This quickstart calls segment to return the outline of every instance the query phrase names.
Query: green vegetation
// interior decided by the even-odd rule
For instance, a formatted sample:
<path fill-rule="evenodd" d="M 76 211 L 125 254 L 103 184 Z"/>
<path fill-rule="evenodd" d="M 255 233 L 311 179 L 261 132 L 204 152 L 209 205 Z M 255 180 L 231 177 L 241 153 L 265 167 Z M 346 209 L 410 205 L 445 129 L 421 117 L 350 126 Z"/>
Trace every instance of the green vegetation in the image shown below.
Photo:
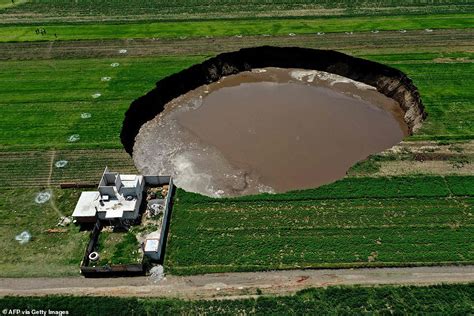
<path fill-rule="evenodd" d="M 35 204 L 35 198 L 40 189 L 21 189 L 9 190 L 1 188 L 0 193 L 0 240 L 2 255 L 0 259 L 0 277 L 26 277 L 49 276 L 77 275 L 79 266 L 89 237 L 89 231 L 80 231 L 76 226 L 56 227 L 61 215 L 71 215 L 80 192 L 75 190 L 52 190 L 53 198 L 59 211 L 55 210 L 49 201 L 43 204 Z M 15 240 L 15 236 L 26 230 L 31 233 L 32 237 L 31 241 L 22 245 Z"/>
<path fill-rule="evenodd" d="M 102 231 L 99 236 L 98 251 L 100 258 L 98 265 L 131 264 L 139 263 L 141 260 L 141 255 L 138 250 L 140 245 L 135 235 L 132 231 L 126 232 L 114 232 Z"/>
<path fill-rule="evenodd" d="M 312 190 L 299 191 L 274 195 L 262 195 L 232 199 L 212 199 L 179 190 L 177 195 L 172 217 L 166 264 L 174 274 L 191 274 L 213 272 L 317 267 L 384 266 L 427 265 L 445 263 L 474 263 L 470 236 L 474 233 L 473 198 L 474 190 L 473 177 L 402 177 L 396 178 L 350 178 Z"/>
<path fill-rule="evenodd" d="M 200 1 L 190 0 L 171 1 L 163 0 L 136 0 L 132 2 L 124 0 L 83 0 L 79 1 L 57 0 L 32 0 L 27 3 L 1 12 L 5 23 L 33 23 L 27 19 L 33 15 L 37 21 L 94 21 L 100 19 L 117 21 L 140 20 L 163 20 L 176 19 L 180 20 L 195 19 L 250 18 L 276 16 L 364 16 L 406 14 L 424 14 L 466 12 L 473 12 L 473 2 L 460 0 L 430 1 L 429 5 L 424 1 L 381 0 L 377 1 L 365 0 L 338 0 L 334 1 L 318 0 L 301 0 L 297 1 L 279 0 L 275 1 L 255 0 L 236 1 L 232 0 L 219 1 L 215 0 L 204 0 Z M 6 5 L 11 5 L 11 0 L 0 0 Z M 15 4 L 26 2 L 21 0 L 15 0 Z"/>
<path fill-rule="evenodd" d="M 474 126 L 473 122 L 474 114 L 474 107 L 472 106 L 474 98 L 474 76 L 465 75 L 467 74 L 474 73 L 474 63 L 445 63 L 433 65 L 434 64 L 419 64 L 408 63 L 393 65 L 401 70 L 407 72 L 419 89 L 423 101 L 429 114 L 428 119 L 423 124 L 422 130 L 411 139 L 435 139 L 458 138 L 464 139 L 473 137 L 474 133 Z"/>
<path fill-rule="evenodd" d="M 192 314 L 207 315 L 307 315 L 384 314 L 447 314 L 466 315 L 472 313 L 474 306 L 474 287 L 471 283 L 464 285 L 440 285 L 425 287 L 404 286 L 400 287 L 391 286 L 371 287 L 334 287 L 303 290 L 292 296 L 284 296 L 272 297 L 262 296 L 255 299 L 191 301 L 172 299 L 153 299 L 97 297 L 48 296 L 44 297 L 7 297 L 0 299 L 0 309 L 17 308 L 21 310 L 64 310 L 69 311 L 69 315 L 173 315 L 188 315 Z"/>
<path fill-rule="evenodd" d="M 0 10 L 3 9 L 12 7 L 17 6 L 26 2 L 28 1 L 26 0 L 0 0 Z"/>
<path fill-rule="evenodd" d="M 157 57 L 139 59 L 133 58 L 29 61 L 14 61 L 0 62 L 0 66 L 3 70 L 0 74 L 0 106 L 2 110 L 0 121 L 0 150 L 62 148 L 66 149 L 83 148 L 121 148 L 119 135 L 125 112 L 133 100 L 151 90 L 156 81 L 202 60 L 202 57 Z M 80 141 L 73 143 L 68 142 L 68 137 L 73 134 L 80 134 Z M 91 113 L 91 118 L 87 119 L 80 118 L 82 113 Z M 111 77 L 111 81 L 103 82 L 101 77 Z M 91 96 L 96 93 L 102 93 L 96 100 Z M 119 61 L 119 66 L 114 68 L 109 65 Z M 25 129 L 25 125 L 31 128 Z"/>
<path fill-rule="evenodd" d="M 55 189 L 60 182 L 79 182 L 96 183 L 105 165 L 122 172 L 135 172 L 131 158 L 121 150 L 119 135 L 125 111 L 133 100 L 151 90 L 157 81 L 203 60 L 216 53 L 262 43 L 334 49 L 396 67 L 407 73 L 418 88 L 429 115 L 421 130 L 408 140 L 415 141 L 427 140 L 451 144 L 473 140 L 474 55 L 472 51 L 473 3 L 469 1 L 433 1 L 428 5 L 423 1 L 322 1 L 206 0 L 202 1 L 48 0 L 20 1 L 0 0 L 0 51 L 3 58 L 0 62 L 0 127 L 0 243 L 4 251 L 0 264 L 0 277 L 76 275 L 89 234 L 73 227 L 57 228 L 58 217 L 72 213 L 80 191 Z M 278 268 L 450 264 L 474 263 L 472 247 L 474 181 L 472 176 L 437 176 L 435 171 L 429 176 L 373 178 L 386 161 L 415 161 L 420 154 L 407 151 L 384 156 L 375 156 L 354 166 L 345 180 L 316 189 L 279 194 L 215 200 L 179 190 L 173 216 L 166 265 L 172 273 L 185 274 L 218 271 L 260 270 Z M 284 300 L 284 306 L 271 299 L 247 300 L 241 306 L 264 311 L 297 311 L 301 300 L 313 302 L 322 309 L 346 311 L 343 301 L 323 302 L 328 292 L 317 291 Z M 137 243 L 132 234 L 123 234 L 116 240 L 105 231 L 102 242 L 112 247 L 102 259 L 109 263 L 120 263 L 130 260 Z M 377 293 L 358 289 L 353 301 L 347 299 L 353 310 L 388 311 L 374 303 Z M 472 162 L 470 150 L 459 146 L 444 156 L 453 170 Z M 392 304 L 409 312 L 421 307 L 413 297 L 403 298 L 406 292 L 386 289 L 398 300 Z M 218 301 L 190 305 L 165 301 L 170 310 L 217 308 Z M 53 187 L 54 203 L 36 204 L 34 200 L 37 192 Z M 447 311 L 445 305 L 463 311 L 465 296 L 459 294 L 460 304 L 432 305 L 428 311 Z M 30 231 L 34 238 L 22 246 L 13 238 L 24 230 Z M 47 298 L 58 304 L 80 304 L 80 299 Z M 70 162 L 62 169 L 53 166 L 61 158 Z M 132 42 L 133 38 L 161 38 L 154 41 Z M 130 44 L 128 55 L 119 55 L 118 50 Z M 35 34 L 38 26 L 47 29 L 47 35 Z M 67 142 L 73 133 L 81 136 L 77 142 Z M 432 292 L 423 292 L 424 301 L 430 302 Z M 432 294 L 443 296 L 444 287 L 439 287 Z M 371 34 L 375 29 L 395 32 Z M 227 309 L 232 315 L 239 302 Z M 152 312 L 152 305 L 138 305 Z M 316 37 L 317 32 L 336 33 Z M 91 118 L 81 118 L 82 113 L 91 113 Z M 266 33 L 283 37 L 260 37 Z M 45 303 L 40 298 L 31 304 Z"/>
<path fill-rule="evenodd" d="M 155 82 L 162 78 L 203 60 L 205 56 L 177 56 L 173 57 L 120 58 L 56 60 L 8 61 L 0 62 L 0 67 L 4 70 L 0 74 L 0 105 L 2 109 L 0 136 L 0 150 L 16 150 L 98 148 L 122 148 L 118 137 L 123 119 L 123 115 L 131 101 L 152 89 Z M 454 58 L 460 54 L 409 54 L 404 57 L 403 64 L 398 63 L 392 65 L 408 73 L 419 88 L 429 115 L 421 131 L 411 139 L 472 139 L 474 132 L 472 99 L 474 99 L 474 77 L 464 75 L 474 71 L 474 64 L 458 62 L 448 63 L 437 63 L 432 60 L 441 57 Z M 386 55 L 365 56 L 380 62 L 389 62 L 394 60 Z M 80 140 L 73 143 L 66 141 L 71 134 L 80 134 Z M 91 119 L 81 119 L 81 113 L 91 113 Z M 111 80 L 107 82 L 100 81 L 103 76 L 111 76 Z M 91 98 L 94 93 L 102 93 L 98 99 Z M 119 66 L 114 68 L 109 65 L 114 62 L 119 62 Z M 421 64 L 419 60 L 429 60 Z M 32 126 L 27 130 L 23 126 Z M 102 137 L 95 137 L 99 132 Z M 107 125 L 103 122 L 107 117 Z"/>
<path fill-rule="evenodd" d="M 133 23 L 121 24 L 81 24 L 77 25 L 69 24 L 46 24 L 41 26 L 47 30 L 47 35 L 35 34 L 36 26 L 4 26 L 0 28 L 0 42 L 23 41 L 68 40 L 132 38 L 143 38 L 180 39 L 210 36 L 217 37 L 241 35 L 247 36 L 268 34 L 273 35 L 288 35 L 289 33 L 306 34 L 321 32 L 367 32 L 373 30 L 422 30 L 426 28 L 437 29 L 451 28 L 456 29 L 474 28 L 474 16 L 470 14 L 452 14 L 450 15 L 408 16 L 332 18 L 267 19 L 263 20 L 229 20 L 180 22 L 179 24 L 172 22 Z"/>

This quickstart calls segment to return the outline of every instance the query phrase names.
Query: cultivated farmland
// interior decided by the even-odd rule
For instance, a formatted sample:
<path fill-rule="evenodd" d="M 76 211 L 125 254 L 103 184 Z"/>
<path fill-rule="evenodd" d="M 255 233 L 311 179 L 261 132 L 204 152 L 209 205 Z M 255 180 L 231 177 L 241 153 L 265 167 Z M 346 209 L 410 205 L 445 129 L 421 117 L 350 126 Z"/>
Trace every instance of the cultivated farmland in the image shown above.
<path fill-rule="evenodd" d="M 428 117 L 421 130 L 392 151 L 374 156 L 353 168 L 346 179 L 320 189 L 237 199 L 215 200 L 182 191 L 178 191 L 165 265 L 170 273 L 185 274 L 220 271 L 262 270 L 274 268 L 456 264 L 473 263 L 473 194 L 474 78 L 473 53 L 474 17 L 471 4 L 464 1 L 453 1 L 424 6 L 415 1 L 401 8 L 399 1 L 381 1 L 382 10 L 375 15 L 368 0 L 350 7 L 344 2 L 277 1 L 270 4 L 266 1 L 224 2 L 220 7 L 213 1 L 188 1 L 186 6 L 167 1 L 141 1 L 134 7 L 127 1 L 54 1 L 21 1 L 0 11 L 0 108 L 0 243 L 5 254 L 0 262 L 0 276 L 31 276 L 76 275 L 87 235 L 72 227 L 54 233 L 60 214 L 71 214 L 80 191 L 57 189 L 60 182 L 96 183 L 105 165 L 120 172 L 135 172 L 133 163 L 120 144 L 119 135 L 124 113 L 133 100 L 151 90 L 157 81 L 218 53 L 262 44 L 333 49 L 393 66 L 407 73 L 419 89 Z M 34 238 L 27 244 L 20 246 L 14 238 L 24 230 L 30 231 Z M 52 201 L 41 205 L 34 202 L 36 194 L 46 190 L 52 193 Z M 38 26 L 47 29 L 47 35 L 35 34 Z M 126 22 L 126 16 L 140 17 L 141 21 Z M 61 160 L 69 162 L 60 169 L 54 163 Z M 67 14 L 75 16 L 77 24 L 71 24 Z M 264 8 L 268 18 L 257 20 Z M 110 22 L 98 25 L 98 16 Z M 187 21 L 174 21 L 184 13 Z M 431 12 L 428 16 L 414 13 Z"/>

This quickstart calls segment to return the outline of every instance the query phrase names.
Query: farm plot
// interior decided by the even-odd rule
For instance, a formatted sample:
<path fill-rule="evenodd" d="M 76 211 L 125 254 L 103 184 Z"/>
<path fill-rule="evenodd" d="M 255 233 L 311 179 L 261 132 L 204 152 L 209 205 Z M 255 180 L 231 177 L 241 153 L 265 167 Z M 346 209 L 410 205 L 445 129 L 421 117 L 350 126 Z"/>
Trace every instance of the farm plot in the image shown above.
<path fill-rule="evenodd" d="M 0 308 L 14 306 L 21 310 L 35 309 L 40 310 L 48 308 L 52 310 L 72 310 L 79 315 L 91 314 L 134 315 L 149 314 L 153 311 L 158 311 L 166 315 L 213 314 L 236 315 L 304 315 L 315 314 L 319 315 L 334 314 L 452 314 L 461 315 L 469 314 L 472 310 L 474 288 L 472 284 L 445 284 L 430 286 L 385 286 L 363 287 L 334 287 L 306 289 L 289 296 L 263 296 L 255 298 L 237 299 L 220 299 L 198 300 L 167 298 L 108 297 L 96 296 L 55 296 L 29 297 L 7 296 L 0 301 Z M 239 295 L 253 295 L 245 288 Z"/>
<path fill-rule="evenodd" d="M 124 58 L 23 61 L 10 61 L 0 62 L 0 67 L 5 70 L 0 75 L 2 116 L 0 120 L 0 150 L 14 150 L 98 148 L 121 148 L 119 137 L 123 116 L 131 101 L 152 89 L 157 80 L 203 60 L 203 56 Z M 474 79 L 466 74 L 474 71 L 474 64 L 460 61 L 446 63 L 428 62 L 434 55 L 412 54 L 413 62 L 405 60 L 403 64 L 397 63 L 392 64 L 407 73 L 419 88 L 429 116 L 422 129 L 411 139 L 472 139 L 474 131 L 472 102 L 474 93 L 470 87 L 474 85 Z M 471 55 L 453 54 L 444 54 L 448 58 L 465 58 Z M 374 55 L 367 58 L 377 60 L 388 60 L 388 56 Z M 421 58 L 428 58 L 426 63 L 419 64 Z M 115 62 L 119 63 L 118 68 L 109 66 Z M 110 77 L 110 81 L 103 81 L 102 77 Z M 80 135 L 71 141 L 71 135 Z"/>
<path fill-rule="evenodd" d="M 0 152 L 0 187 L 4 188 L 33 187 L 47 187 L 48 183 L 53 186 L 57 186 L 63 182 L 73 182 L 93 185 L 97 185 L 106 165 L 112 170 L 123 173 L 137 173 L 131 158 L 124 150 L 116 149 L 102 149 L 100 150 L 39 151 L 5 152 Z"/>
<path fill-rule="evenodd" d="M 193 300 L 189 299 L 165 298 L 108 297 L 96 296 L 57 296 L 29 297 L 7 296 L 0 301 L 0 308 L 14 306 L 21 310 L 35 309 L 39 310 L 47 308 L 61 310 L 72 310 L 79 315 L 83 315 L 93 313 L 98 315 L 109 314 L 118 315 L 122 314 L 131 315 L 149 314 L 153 311 L 159 311 L 165 315 L 212 314 L 235 315 L 303 315 L 316 314 L 320 315 L 333 314 L 451 314 L 462 315 L 469 314 L 472 310 L 474 287 L 470 284 L 445 284 L 430 286 L 394 286 L 310 288 L 288 296 L 261 296 L 256 298 Z M 254 294 L 245 289 L 239 295 L 250 295 Z"/>
<path fill-rule="evenodd" d="M 75 190 L 50 190 L 52 200 L 54 200 L 58 210 L 54 209 L 50 201 L 40 204 L 35 202 L 38 193 L 43 191 L 37 188 L 6 189 L 2 188 L 0 192 L 0 242 L 2 253 L 0 260 L 0 277 L 23 277 L 77 275 L 80 262 L 89 237 L 89 231 L 81 231 L 73 225 L 62 227 L 56 226 L 61 215 L 71 216 L 80 192 Z M 15 237 L 24 231 L 28 231 L 32 236 L 30 241 L 24 244 L 19 244 Z"/>
<path fill-rule="evenodd" d="M 65 149 L 84 148 L 121 148 L 119 135 L 125 112 L 133 100 L 151 90 L 157 80 L 189 66 L 202 59 L 202 57 L 159 57 L 155 58 L 134 59 L 130 58 L 42 61 L 3 62 L 1 66 L 4 70 L 0 75 L 2 116 L 0 120 L 0 150 L 15 150 L 61 148 Z M 111 67 L 114 63 L 118 63 L 118 67 Z M 71 138 L 72 134 L 80 137 Z"/>
<path fill-rule="evenodd" d="M 16 7 L 10 8 L 2 12 L 3 23 L 32 23 L 28 19 L 34 16 L 36 21 L 97 21 L 97 19 L 115 21 L 171 19 L 175 20 L 228 18 L 244 17 L 249 18 L 275 16 L 334 16 L 413 14 L 425 14 L 459 12 L 472 12 L 472 4 L 465 1 L 454 0 L 438 2 L 432 2 L 428 5 L 415 1 L 379 1 L 375 2 L 366 0 L 358 1 L 339 0 L 330 2 L 321 0 L 313 1 L 266 1 L 258 0 L 234 1 L 230 0 L 226 1 L 207 0 L 203 1 L 171 1 L 161 0 L 155 1 L 139 0 L 132 3 L 124 0 L 115 0 L 101 1 L 93 0 L 74 2 L 63 0 L 53 0 L 29 1 L 25 4 L 17 6 L 27 1 L 15 0 Z M 0 0 L 0 9 L 12 5 L 10 0 Z"/>
<path fill-rule="evenodd" d="M 114 24 L 48 24 L 41 26 L 48 32 L 43 35 L 35 33 L 36 26 L 17 25 L 13 26 L 3 26 L 0 30 L 0 42 L 46 41 L 65 40 L 115 39 L 120 38 L 126 39 L 143 38 L 179 39 L 211 37 L 266 35 L 311 34 L 337 32 L 365 32 L 389 30 L 404 31 L 431 29 L 466 29 L 474 27 L 474 16 L 470 14 L 460 14 L 438 15 L 429 15 L 411 16 L 407 15 L 376 17 L 316 18 L 268 19 L 259 20 L 255 19 L 227 20 L 184 21 L 179 23 L 171 22 L 161 22 Z"/>
<path fill-rule="evenodd" d="M 474 263 L 474 257 L 470 237 L 474 232 L 473 197 L 453 196 L 448 192 L 436 188 L 436 181 L 421 177 L 406 179 L 406 183 L 417 182 L 417 190 L 413 192 L 413 198 L 403 198 L 403 188 L 382 198 L 373 198 L 363 192 L 370 191 L 386 191 L 373 179 L 359 182 L 359 186 L 366 189 L 348 199 L 344 199 L 344 194 L 339 198 L 329 200 L 330 194 L 322 193 L 318 198 L 317 191 L 324 191 L 325 187 L 315 190 L 311 197 L 307 196 L 302 200 L 298 193 L 286 194 L 286 198 L 275 195 L 275 199 L 256 196 L 253 200 L 247 198 L 198 202 L 199 198 L 183 191 L 179 191 L 173 213 L 166 263 L 174 274 L 186 274 L 231 271 L 321 267 L 426 265 L 448 263 Z M 473 195 L 472 178 L 453 177 L 443 184 L 447 190 L 460 180 L 472 189 L 456 193 Z M 338 181 L 337 192 L 342 193 L 342 183 L 348 180 Z"/>
<path fill-rule="evenodd" d="M 472 60 L 472 53 L 468 52 L 473 45 L 474 29 L 440 29 L 430 33 L 422 30 L 404 33 L 402 37 L 400 31 L 363 32 L 347 33 L 327 33 L 322 36 L 315 36 L 310 34 L 293 36 L 286 35 L 276 36 L 247 36 L 243 38 L 232 37 L 202 38 L 164 40 L 155 38 L 127 40 L 128 39 L 101 40 L 58 41 L 50 42 L 13 42 L 0 44 L 0 60 L 57 59 L 84 58 L 105 58 L 116 57 L 120 49 L 127 49 L 127 56 L 136 57 L 177 55 L 182 56 L 202 56 L 213 55 L 228 51 L 234 51 L 244 47 L 253 47 L 262 45 L 283 46 L 295 46 L 322 49 L 333 49 L 361 57 L 375 55 L 390 63 L 408 61 L 428 62 L 436 59 L 437 62 L 445 62 L 452 58 L 459 58 L 464 62 Z"/>

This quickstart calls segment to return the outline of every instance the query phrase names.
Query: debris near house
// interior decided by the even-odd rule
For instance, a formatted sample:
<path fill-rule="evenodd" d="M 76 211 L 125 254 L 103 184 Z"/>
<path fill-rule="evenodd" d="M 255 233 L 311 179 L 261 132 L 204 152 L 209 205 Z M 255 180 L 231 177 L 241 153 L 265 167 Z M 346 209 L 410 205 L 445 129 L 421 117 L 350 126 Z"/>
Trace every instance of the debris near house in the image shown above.
<path fill-rule="evenodd" d="M 47 233 L 66 233 L 67 231 L 67 229 L 63 228 L 51 228 L 44 231 Z"/>
<path fill-rule="evenodd" d="M 161 265 L 157 265 L 150 269 L 150 280 L 155 283 L 156 283 L 167 278 L 165 278 L 164 267 Z"/>
<path fill-rule="evenodd" d="M 61 216 L 59 221 L 57 225 L 58 226 L 64 227 L 69 225 L 72 221 L 72 217 Z"/>

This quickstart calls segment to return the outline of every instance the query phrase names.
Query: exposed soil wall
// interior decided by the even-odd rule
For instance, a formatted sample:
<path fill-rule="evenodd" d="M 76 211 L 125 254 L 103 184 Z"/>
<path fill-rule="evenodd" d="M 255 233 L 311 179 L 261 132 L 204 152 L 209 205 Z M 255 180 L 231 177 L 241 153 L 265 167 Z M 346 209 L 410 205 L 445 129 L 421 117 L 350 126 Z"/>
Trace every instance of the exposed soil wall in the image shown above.
<path fill-rule="evenodd" d="M 289 47 L 284 48 L 280 47 L 262 46 L 263 47 L 247 48 L 234 52 L 224 53 L 161 80 L 156 84 L 156 88 L 134 101 L 126 112 L 121 133 L 121 140 L 127 153 L 132 154 L 135 138 L 143 124 L 152 119 L 161 112 L 169 101 L 197 87 L 217 81 L 222 77 L 257 68 L 275 67 L 284 68 L 295 68 L 317 70 L 340 75 L 376 87 L 379 92 L 397 101 L 405 112 L 405 120 L 412 134 L 419 127 L 426 116 L 418 91 L 411 81 L 403 72 L 382 64 L 350 56 L 336 51 Z"/>

